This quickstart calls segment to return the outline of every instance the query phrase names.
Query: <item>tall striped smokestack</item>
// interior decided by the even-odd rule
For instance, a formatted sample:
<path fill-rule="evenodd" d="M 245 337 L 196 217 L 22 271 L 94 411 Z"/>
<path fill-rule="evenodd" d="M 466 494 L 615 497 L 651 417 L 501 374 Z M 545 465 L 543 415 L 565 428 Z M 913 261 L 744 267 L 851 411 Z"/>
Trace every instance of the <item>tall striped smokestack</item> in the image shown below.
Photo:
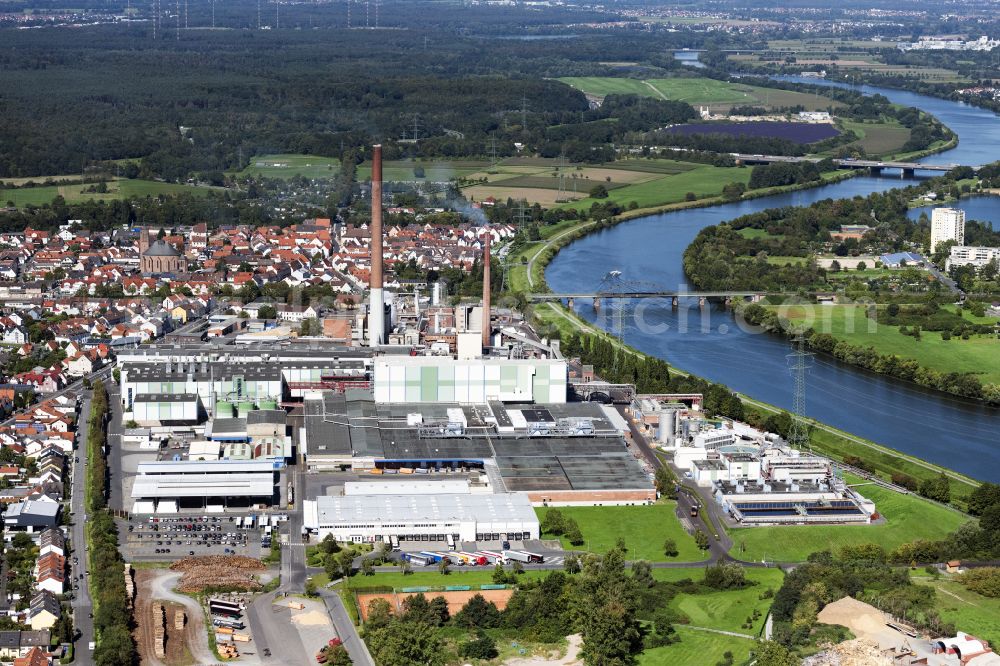
<path fill-rule="evenodd" d="M 491 252 L 490 248 L 491 232 L 487 227 L 485 237 L 483 267 L 483 288 L 482 343 L 483 348 L 489 348 L 491 345 L 491 274 Z"/>
<path fill-rule="evenodd" d="M 382 145 L 373 145 L 373 152 L 371 191 L 371 257 L 369 330 L 370 345 L 374 347 L 384 344 L 384 329 L 383 262 L 382 188 Z"/>

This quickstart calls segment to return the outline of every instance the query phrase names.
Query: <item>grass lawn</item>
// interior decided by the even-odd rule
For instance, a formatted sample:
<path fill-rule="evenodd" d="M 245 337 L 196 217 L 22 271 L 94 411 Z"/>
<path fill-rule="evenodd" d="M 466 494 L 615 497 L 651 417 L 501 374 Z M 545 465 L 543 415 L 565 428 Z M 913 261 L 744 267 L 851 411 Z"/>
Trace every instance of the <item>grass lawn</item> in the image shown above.
<path fill-rule="evenodd" d="M 873 156 L 888 155 L 900 151 L 910 137 L 910 130 L 896 123 L 867 123 L 855 121 L 841 120 L 844 129 L 853 131 L 858 135 L 859 139 L 851 144 L 862 147 L 867 155 Z"/>
<path fill-rule="evenodd" d="M 677 632 L 680 637 L 680 641 L 667 646 L 647 650 L 638 656 L 639 666 L 692 665 L 703 665 L 710 666 L 722 660 L 725 652 L 732 652 L 735 664 L 742 664 L 748 659 L 750 650 L 755 646 L 754 641 L 736 637 L 694 630 L 677 624 Z"/>
<path fill-rule="evenodd" d="M 240 174 L 246 176 L 250 175 L 271 178 L 290 178 L 300 175 L 310 179 L 335 177 L 339 171 L 340 165 L 339 159 L 320 156 L 300 154 L 271 154 L 253 157 L 249 164 Z"/>
<path fill-rule="evenodd" d="M 768 238 L 779 239 L 784 238 L 784 234 L 772 234 L 763 229 L 752 228 L 750 227 L 746 227 L 736 231 L 745 238 L 751 239 L 760 238 Z"/>
<path fill-rule="evenodd" d="M 943 340 L 940 332 L 923 332 L 919 341 L 899 332 L 899 327 L 875 323 L 867 318 L 861 306 L 847 305 L 828 306 L 807 308 L 790 308 L 782 313 L 793 322 L 812 320 L 810 324 L 815 330 L 828 333 L 851 344 L 874 348 L 878 352 L 915 360 L 922 365 L 941 372 L 975 373 L 983 383 L 1000 383 L 1000 341 L 994 336 L 975 336 L 966 341 L 955 337 L 947 341 Z"/>
<path fill-rule="evenodd" d="M 474 571 L 452 571 L 446 575 L 441 575 L 434 565 L 425 570 L 415 569 L 412 574 L 406 575 L 400 572 L 379 572 L 371 576 L 355 575 L 348 580 L 348 587 L 355 589 L 360 589 L 372 587 L 391 587 L 397 589 L 405 587 L 442 587 L 452 585 L 468 585 L 475 588 L 484 584 L 492 584 L 493 566 L 486 566 Z M 526 579 L 543 577 L 549 572 L 545 570 L 530 570 L 524 572 L 521 577 Z"/>
<path fill-rule="evenodd" d="M 784 577 L 782 569 L 747 569 L 746 574 L 748 579 L 759 584 L 745 588 L 699 594 L 679 594 L 670 602 L 670 606 L 682 612 L 689 617 L 691 626 L 705 627 L 754 635 L 760 630 L 765 620 L 773 598 L 759 599 L 760 595 L 769 588 L 775 593 L 780 587 Z M 755 610 L 760 611 L 760 617 L 754 621 L 752 630 L 742 626 Z M 704 574 L 699 570 L 697 574 L 690 576 L 697 581 Z"/>
<path fill-rule="evenodd" d="M 628 549 L 627 559 L 635 560 L 642 559 L 653 561 L 698 561 L 706 559 L 705 553 L 697 548 L 692 537 L 686 533 L 675 514 L 676 503 L 672 501 L 662 501 L 654 505 L 632 506 L 610 506 L 558 507 L 563 516 L 577 521 L 585 540 L 584 546 L 574 547 L 562 538 L 563 546 L 568 549 L 584 550 L 601 554 L 613 548 L 619 538 L 623 538 Z M 667 538 L 674 539 L 680 553 L 676 558 L 665 558 L 662 547 Z M 551 509 L 535 508 L 540 520 L 544 520 L 545 513 Z M 552 539 L 554 535 L 542 535 Z"/>
<path fill-rule="evenodd" d="M 767 263 L 775 265 L 784 266 L 789 264 L 796 265 L 800 265 L 805 264 L 808 258 L 799 256 L 793 256 L 769 255 L 767 258 Z"/>
<path fill-rule="evenodd" d="M 12 200 L 17 207 L 32 205 L 38 206 L 52 202 L 56 196 L 61 196 L 69 203 L 91 200 L 106 201 L 139 197 L 189 193 L 202 195 L 214 188 L 136 179 L 112 179 L 107 182 L 107 192 L 103 193 L 85 192 L 87 188 L 94 187 L 95 183 L 60 186 L 56 185 L 22 189 L 0 189 L 0 204 Z"/>
<path fill-rule="evenodd" d="M 883 525 L 830 525 L 761 527 L 732 529 L 729 533 L 734 543 L 731 553 L 734 557 L 749 561 L 803 561 L 811 552 L 827 549 L 834 551 L 845 545 L 865 543 L 878 543 L 887 550 L 891 550 L 906 542 L 918 539 L 938 539 L 960 526 L 968 519 L 958 512 L 932 503 L 913 495 L 905 495 L 874 485 L 865 485 L 857 488 L 861 494 L 874 502 L 878 511 L 888 520 Z M 741 549 L 741 544 L 745 544 L 745 551 Z"/>
<path fill-rule="evenodd" d="M 954 623 L 959 629 L 986 640 L 995 646 L 1000 642 L 1000 598 L 989 598 L 968 590 L 958 582 L 952 581 L 948 575 L 936 580 L 928 576 L 913 575 L 914 582 L 934 587 L 937 591 L 937 603 L 936 608 L 943 620 Z"/>

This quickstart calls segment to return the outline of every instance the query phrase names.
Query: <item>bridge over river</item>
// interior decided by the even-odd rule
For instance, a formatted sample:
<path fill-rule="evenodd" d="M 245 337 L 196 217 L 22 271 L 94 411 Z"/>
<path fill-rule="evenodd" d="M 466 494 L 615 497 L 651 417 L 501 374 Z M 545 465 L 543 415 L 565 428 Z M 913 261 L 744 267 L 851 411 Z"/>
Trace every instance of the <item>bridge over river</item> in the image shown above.
<path fill-rule="evenodd" d="M 899 169 L 902 178 L 913 177 L 917 171 L 924 171 L 945 173 L 962 166 L 968 166 L 975 171 L 981 170 L 982 165 L 943 164 L 936 164 L 908 161 L 885 161 L 846 158 L 831 160 L 839 169 L 865 169 L 876 175 L 885 169 Z M 819 162 L 821 158 L 754 154 L 739 154 L 735 153 L 731 155 L 738 163 L 747 164 L 798 163 L 805 162 Z"/>

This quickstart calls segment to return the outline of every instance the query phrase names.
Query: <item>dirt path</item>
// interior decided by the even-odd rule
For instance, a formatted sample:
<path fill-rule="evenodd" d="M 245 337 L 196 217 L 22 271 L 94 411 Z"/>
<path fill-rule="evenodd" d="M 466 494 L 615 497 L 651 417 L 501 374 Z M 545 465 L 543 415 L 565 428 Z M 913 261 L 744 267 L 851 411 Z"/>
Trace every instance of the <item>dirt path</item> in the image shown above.
<path fill-rule="evenodd" d="M 522 657 L 509 659 L 503 662 L 503 666 L 577 666 L 582 664 L 579 655 L 582 643 L 582 638 L 578 633 L 567 637 L 569 644 L 565 656 L 559 658 L 546 656 Z"/>
<path fill-rule="evenodd" d="M 202 608 L 191 598 L 175 592 L 173 588 L 177 585 L 181 576 L 181 572 L 155 571 L 148 584 L 150 599 L 160 599 L 174 602 L 184 607 L 187 615 L 185 630 L 185 640 L 195 662 L 200 665 L 213 664 L 218 664 L 219 660 L 215 658 L 209 647 Z"/>

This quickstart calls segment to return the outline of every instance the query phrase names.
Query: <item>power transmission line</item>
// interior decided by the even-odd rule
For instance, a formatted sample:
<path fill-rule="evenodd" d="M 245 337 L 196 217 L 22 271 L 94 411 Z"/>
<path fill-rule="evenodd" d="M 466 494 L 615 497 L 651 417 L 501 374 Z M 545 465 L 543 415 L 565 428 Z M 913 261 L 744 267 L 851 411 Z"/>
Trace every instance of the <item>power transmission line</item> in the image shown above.
<path fill-rule="evenodd" d="M 805 338 L 800 332 L 793 341 L 794 351 L 787 355 L 789 362 L 789 368 L 793 376 L 793 408 L 792 421 L 788 439 L 790 445 L 794 448 L 802 450 L 810 448 L 808 426 L 805 420 L 805 412 L 806 372 L 811 365 L 812 354 L 805 351 Z"/>

